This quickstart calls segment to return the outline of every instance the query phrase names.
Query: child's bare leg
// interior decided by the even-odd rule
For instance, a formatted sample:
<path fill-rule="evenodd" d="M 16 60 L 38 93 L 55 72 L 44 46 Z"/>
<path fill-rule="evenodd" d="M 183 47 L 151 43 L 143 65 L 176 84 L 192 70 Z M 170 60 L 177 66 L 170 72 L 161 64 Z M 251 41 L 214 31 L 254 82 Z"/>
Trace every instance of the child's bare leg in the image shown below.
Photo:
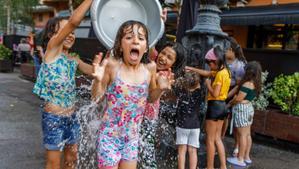
<path fill-rule="evenodd" d="M 178 145 L 178 169 L 185 169 L 185 160 L 187 149 L 187 145 Z"/>
<path fill-rule="evenodd" d="M 216 122 L 212 120 L 206 120 L 206 138 L 207 156 L 207 169 L 214 169 L 214 165 L 215 147 L 215 142 L 216 126 Z"/>
<path fill-rule="evenodd" d="M 239 143 L 239 152 L 238 157 L 239 161 L 243 162 L 244 160 L 245 155 L 247 147 L 248 147 L 248 137 L 250 130 L 249 132 L 250 128 L 248 127 L 240 127 L 239 129 L 238 127 Z"/>
<path fill-rule="evenodd" d="M 47 150 L 46 153 L 46 169 L 60 169 L 61 159 L 61 154 L 63 154 L 59 151 Z"/>
<path fill-rule="evenodd" d="M 247 140 L 247 146 L 245 151 L 245 155 L 244 159 L 246 160 L 250 160 L 250 152 L 252 145 L 251 129 L 251 126 L 249 126 Z"/>
<path fill-rule="evenodd" d="M 237 148 L 238 150 L 239 146 L 239 139 L 240 137 L 238 131 L 237 133 L 237 128 L 232 129 L 235 131 L 233 133 L 235 134 L 233 134 L 235 142 L 234 145 L 235 150 Z"/>
<path fill-rule="evenodd" d="M 221 137 L 223 140 L 225 136 L 228 128 L 229 122 L 229 117 L 226 117 L 224 120 L 224 121 L 221 133 Z"/>
<path fill-rule="evenodd" d="M 197 148 L 190 146 L 188 146 L 189 162 L 189 169 L 196 169 L 197 165 Z"/>
<path fill-rule="evenodd" d="M 74 145 L 66 145 L 65 149 L 64 150 L 64 169 L 75 169 L 77 160 L 77 146 L 76 144 Z"/>
<path fill-rule="evenodd" d="M 220 166 L 221 164 L 220 168 L 222 169 L 226 169 L 226 164 L 225 149 L 222 141 L 221 134 L 223 124 L 223 120 L 219 120 L 216 122 L 217 128 L 216 126 L 215 140 L 219 157 L 220 161 Z"/>
<path fill-rule="evenodd" d="M 119 165 L 119 169 L 136 169 L 137 167 L 137 161 L 128 161 L 122 160 Z"/>

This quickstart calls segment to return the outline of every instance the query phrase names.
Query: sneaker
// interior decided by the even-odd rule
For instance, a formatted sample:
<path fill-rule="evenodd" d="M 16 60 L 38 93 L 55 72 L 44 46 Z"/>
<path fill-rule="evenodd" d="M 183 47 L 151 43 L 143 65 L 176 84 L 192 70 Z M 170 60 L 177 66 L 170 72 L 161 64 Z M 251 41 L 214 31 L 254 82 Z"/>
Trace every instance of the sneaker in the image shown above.
<path fill-rule="evenodd" d="M 229 157 L 231 158 L 227 158 L 227 162 L 231 163 L 230 164 L 242 167 L 246 167 L 246 163 L 244 162 L 239 161 L 237 157 Z"/>
<path fill-rule="evenodd" d="M 247 165 L 252 164 L 252 160 L 248 159 L 247 160 L 245 159 L 244 161 Z"/>

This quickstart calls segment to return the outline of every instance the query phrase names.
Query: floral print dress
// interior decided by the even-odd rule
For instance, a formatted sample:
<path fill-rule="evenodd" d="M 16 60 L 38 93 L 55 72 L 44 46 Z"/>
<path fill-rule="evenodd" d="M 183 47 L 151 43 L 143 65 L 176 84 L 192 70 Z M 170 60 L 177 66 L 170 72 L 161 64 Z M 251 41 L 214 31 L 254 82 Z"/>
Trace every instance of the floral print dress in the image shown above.
<path fill-rule="evenodd" d="M 137 161 L 138 157 L 139 133 L 140 124 L 141 122 L 144 109 L 148 95 L 148 88 L 149 86 L 147 80 L 148 75 L 148 71 L 144 68 L 146 73 L 144 82 L 140 84 L 129 84 L 123 81 L 120 77 L 119 70 L 114 81 L 108 88 L 106 93 L 107 103 L 107 108 L 102 118 L 102 122 L 100 126 L 98 139 L 97 142 L 98 164 L 98 168 L 105 167 L 111 167 L 117 165 L 121 160 L 132 161 Z"/>

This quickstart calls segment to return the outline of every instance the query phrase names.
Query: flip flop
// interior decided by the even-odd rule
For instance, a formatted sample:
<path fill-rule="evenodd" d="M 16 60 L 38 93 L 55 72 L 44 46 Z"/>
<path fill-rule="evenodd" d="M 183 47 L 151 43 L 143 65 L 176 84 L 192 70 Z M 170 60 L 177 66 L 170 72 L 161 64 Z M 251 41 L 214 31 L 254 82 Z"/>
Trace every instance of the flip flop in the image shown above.
<path fill-rule="evenodd" d="M 246 167 L 246 163 L 244 162 L 239 161 L 237 157 L 229 157 L 231 158 L 227 158 L 227 162 L 231 163 L 230 164 L 242 167 Z"/>
<path fill-rule="evenodd" d="M 252 164 L 252 160 L 248 159 L 247 161 L 245 158 L 244 162 L 249 165 L 250 164 Z"/>

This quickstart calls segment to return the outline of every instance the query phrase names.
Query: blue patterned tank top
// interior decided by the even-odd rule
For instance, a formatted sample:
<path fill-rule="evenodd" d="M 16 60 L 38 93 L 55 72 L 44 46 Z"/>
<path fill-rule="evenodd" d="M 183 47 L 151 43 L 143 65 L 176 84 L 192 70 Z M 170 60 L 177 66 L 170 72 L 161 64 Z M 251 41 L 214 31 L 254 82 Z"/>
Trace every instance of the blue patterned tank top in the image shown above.
<path fill-rule="evenodd" d="M 69 60 L 65 54 L 61 54 L 53 63 L 45 64 L 47 63 L 42 63 L 40 69 L 36 82 L 33 89 L 33 93 L 37 94 L 40 98 L 47 102 L 57 105 L 63 108 L 68 108 L 73 106 L 75 102 L 76 95 L 75 86 L 76 88 L 75 81 L 75 75 L 77 68 L 78 63 L 74 60 Z"/>

